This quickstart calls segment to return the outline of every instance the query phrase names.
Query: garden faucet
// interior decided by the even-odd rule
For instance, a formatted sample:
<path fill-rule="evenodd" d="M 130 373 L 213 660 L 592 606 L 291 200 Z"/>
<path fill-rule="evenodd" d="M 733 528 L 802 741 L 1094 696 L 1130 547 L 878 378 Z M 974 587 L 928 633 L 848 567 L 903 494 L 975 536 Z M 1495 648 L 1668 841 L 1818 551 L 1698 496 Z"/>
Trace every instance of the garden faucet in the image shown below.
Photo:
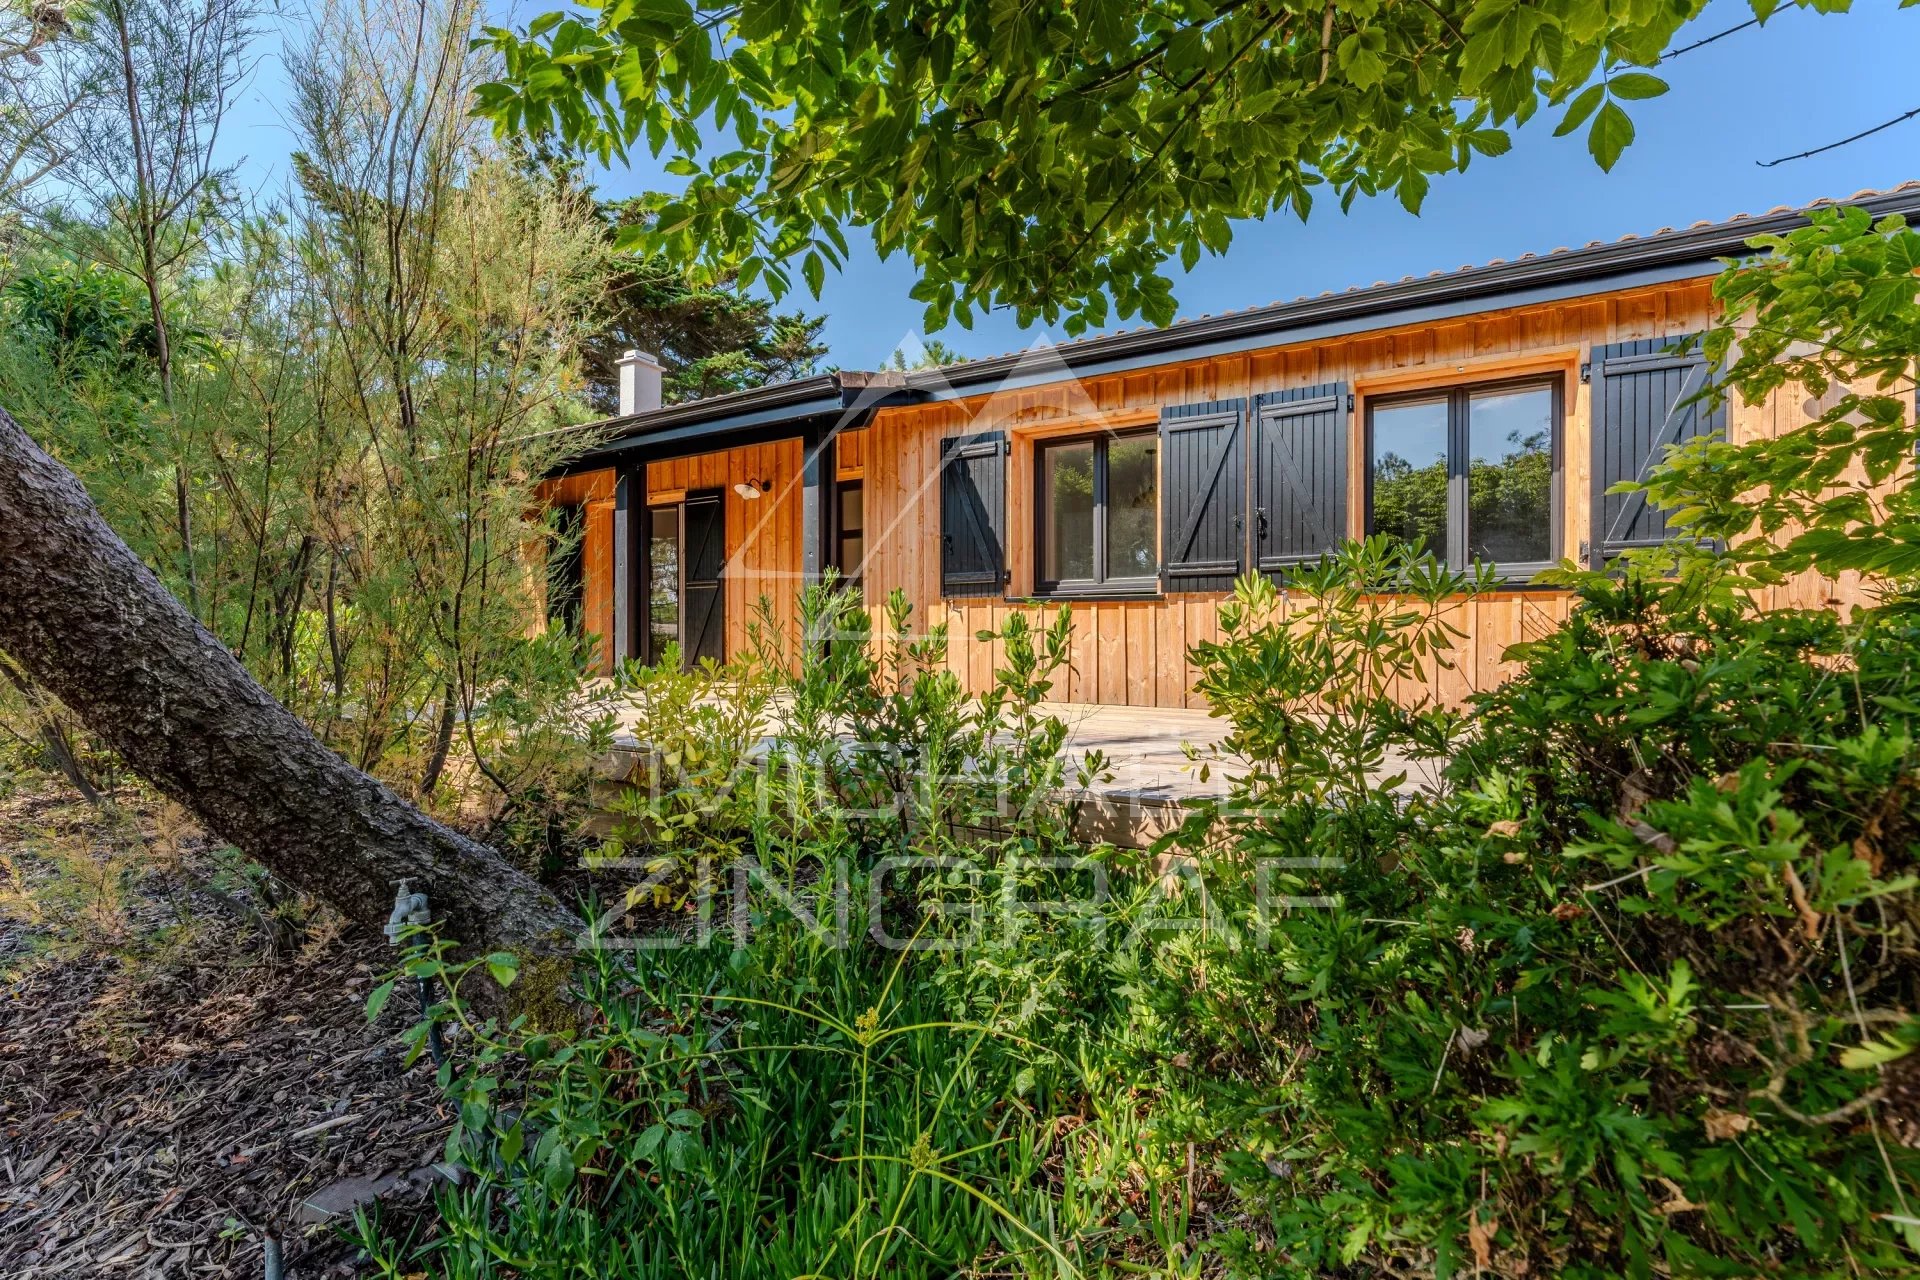
<path fill-rule="evenodd" d="M 408 881 L 399 880 L 392 914 L 383 931 L 391 944 L 398 946 L 402 944 L 402 938 L 408 926 L 426 926 L 431 920 L 427 896 L 423 893 L 411 892 Z"/>

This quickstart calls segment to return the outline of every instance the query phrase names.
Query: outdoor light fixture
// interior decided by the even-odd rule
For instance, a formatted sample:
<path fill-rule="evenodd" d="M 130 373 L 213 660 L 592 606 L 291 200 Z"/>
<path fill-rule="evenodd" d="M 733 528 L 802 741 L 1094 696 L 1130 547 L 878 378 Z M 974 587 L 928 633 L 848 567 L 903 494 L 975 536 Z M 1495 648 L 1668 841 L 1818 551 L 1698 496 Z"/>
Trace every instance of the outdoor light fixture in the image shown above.
<path fill-rule="evenodd" d="M 771 487 L 771 480 L 765 480 L 755 481 L 750 479 L 745 481 L 737 483 L 733 486 L 734 492 L 744 500 L 756 500 L 762 497 Z"/>

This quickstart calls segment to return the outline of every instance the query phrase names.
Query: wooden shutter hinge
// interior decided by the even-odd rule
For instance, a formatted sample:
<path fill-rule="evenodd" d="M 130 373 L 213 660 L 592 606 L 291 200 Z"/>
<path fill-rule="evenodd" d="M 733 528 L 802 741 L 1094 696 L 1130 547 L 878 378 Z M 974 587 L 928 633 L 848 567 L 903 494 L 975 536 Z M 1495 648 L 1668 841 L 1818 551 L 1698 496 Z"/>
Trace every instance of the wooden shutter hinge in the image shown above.
<path fill-rule="evenodd" d="M 1348 392 L 1346 396 L 1346 412 L 1353 412 L 1356 407 L 1356 398 L 1353 392 Z"/>
<path fill-rule="evenodd" d="M 1580 380 L 1582 384 L 1590 384 L 1592 366 L 1590 361 L 1581 363 L 1580 370 Z"/>

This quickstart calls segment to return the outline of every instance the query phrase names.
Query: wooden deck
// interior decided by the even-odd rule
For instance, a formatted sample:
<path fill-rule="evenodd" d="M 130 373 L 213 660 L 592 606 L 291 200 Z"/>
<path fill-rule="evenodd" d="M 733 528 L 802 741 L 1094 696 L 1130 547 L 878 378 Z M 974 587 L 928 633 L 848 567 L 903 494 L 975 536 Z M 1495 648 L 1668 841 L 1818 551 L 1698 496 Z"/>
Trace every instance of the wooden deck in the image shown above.
<path fill-rule="evenodd" d="M 1186 750 L 1188 744 L 1205 751 L 1223 740 L 1228 726 L 1203 710 L 1058 702 L 1049 707 L 1070 729 L 1066 749 L 1070 777 L 1089 754 L 1097 751 L 1105 758 L 1105 777 L 1093 783 L 1080 819 L 1083 837 L 1141 849 L 1175 826 L 1197 799 L 1225 796 L 1232 768 L 1215 767 L 1203 783 Z M 612 771 L 624 777 L 641 745 L 629 732 L 616 737 L 616 756 L 625 760 Z"/>

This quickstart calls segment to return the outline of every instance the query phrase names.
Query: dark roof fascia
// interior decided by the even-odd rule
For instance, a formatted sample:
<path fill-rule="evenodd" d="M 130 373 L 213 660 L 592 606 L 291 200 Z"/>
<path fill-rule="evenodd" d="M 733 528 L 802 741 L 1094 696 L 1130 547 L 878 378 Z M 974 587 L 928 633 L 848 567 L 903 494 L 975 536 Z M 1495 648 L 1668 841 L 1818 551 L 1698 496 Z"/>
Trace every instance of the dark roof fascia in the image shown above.
<path fill-rule="evenodd" d="M 887 405 L 921 402 L 929 398 L 924 390 L 906 386 L 904 377 L 851 372 L 826 374 L 669 407 L 649 413 L 605 420 L 588 426 L 613 431 L 612 437 L 572 458 L 553 474 L 564 474 L 635 462 L 660 460 L 741 445 L 795 437 L 822 420 L 830 427 L 857 407 L 857 419 L 837 422 L 841 430 L 865 425 L 873 409 Z"/>
<path fill-rule="evenodd" d="M 1809 210 L 1787 210 L 1306 299 L 1153 329 L 1096 337 L 1033 352 L 1016 352 L 914 374 L 833 372 L 590 424 L 614 436 L 568 461 L 555 475 L 795 436 L 864 402 L 859 422 L 839 422 L 840 427 L 864 424 L 872 409 L 888 405 L 963 398 L 991 390 L 1014 390 L 1080 376 L 1127 372 L 1178 359 L 1201 359 L 1503 309 L 1685 280 L 1717 272 L 1719 260 L 1740 256 L 1755 236 L 1784 233 L 1807 224 Z M 1895 212 L 1920 216 L 1920 193 L 1906 189 L 1813 207 L 1863 207 L 1876 218 Z"/>
<path fill-rule="evenodd" d="M 1717 272 L 1719 259 L 1741 256 L 1753 237 L 1793 230 L 1808 224 L 1808 210 L 1794 210 L 1703 226 L 1308 299 L 1170 326 L 1088 339 L 1039 353 L 1017 352 L 943 368 L 935 374 L 909 375 L 909 382 L 938 401 L 980 394 L 979 382 L 1010 390 L 1058 379 L 1063 371 L 1084 375 L 1120 372 L 1177 359 L 1196 359 L 1486 311 L 1490 298 L 1502 309 L 1688 279 Z M 1857 205 L 1877 218 L 1890 213 L 1920 214 L 1920 195 L 1909 189 L 1836 205 Z"/>
<path fill-rule="evenodd" d="M 1139 371 L 1176 360 L 1196 360 L 1343 337 L 1380 329 L 1461 318 L 1484 313 L 1490 309 L 1484 294 L 1440 298 L 1422 303 L 1408 301 L 1396 306 L 1335 311 L 1327 316 L 1303 315 L 1290 317 L 1285 324 L 1269 324 L 1207 338 L 1181 325 L 1183 341 L 1175 345 L 1114 353 L 1103 359 L 1088 359 L 1088 354 L 1064 349 L 1025 354 L 994 375 L 956 379 L 943 388 L 929 388 L 929 398 L 940 402 L 996 392 L 1021 390 L 1058 382 L 1068 377 L 1092 377 Z M 1500 290 L 1498 310 L 1568 300 L 1588 295 L 1685 280 L 1712 274 L 1695 263 L 1639 272 L 1611 279 L 1601 291 L 1589 281 Z"/>
<path fill-rule="evenodd" d="M 649 432 L 611 441 L 574 458 L 556 475 L 611 467 L 629 471 L 653 462 L 729 449 L 857 429 L 866 426 L 879 403 L 850 410 L 838 408 L 746 425 L 729 422 L 691 425 L 659 433 Z"/>
<path fill-rule="evenodd" d="M 606 419 L 594 425 L 618 432 L 639 430 L 654 436 L 684 426 L 713 422 L 744 426 L 796 416 L 805 416 L 841 405 L 842 392 L 838 376 L 830 373 L 673 405 L 646 413 Z"/>
<path fill-rule="evenodd" d="M 609 440 L 569 460 L 561 473 L 595 470 L 611 466 L 632 467 L 651 462 L 798 437 L 825 411 L 808 409 L 767 420 L 690 424 L 657 432 L 645 432 Z"/>

